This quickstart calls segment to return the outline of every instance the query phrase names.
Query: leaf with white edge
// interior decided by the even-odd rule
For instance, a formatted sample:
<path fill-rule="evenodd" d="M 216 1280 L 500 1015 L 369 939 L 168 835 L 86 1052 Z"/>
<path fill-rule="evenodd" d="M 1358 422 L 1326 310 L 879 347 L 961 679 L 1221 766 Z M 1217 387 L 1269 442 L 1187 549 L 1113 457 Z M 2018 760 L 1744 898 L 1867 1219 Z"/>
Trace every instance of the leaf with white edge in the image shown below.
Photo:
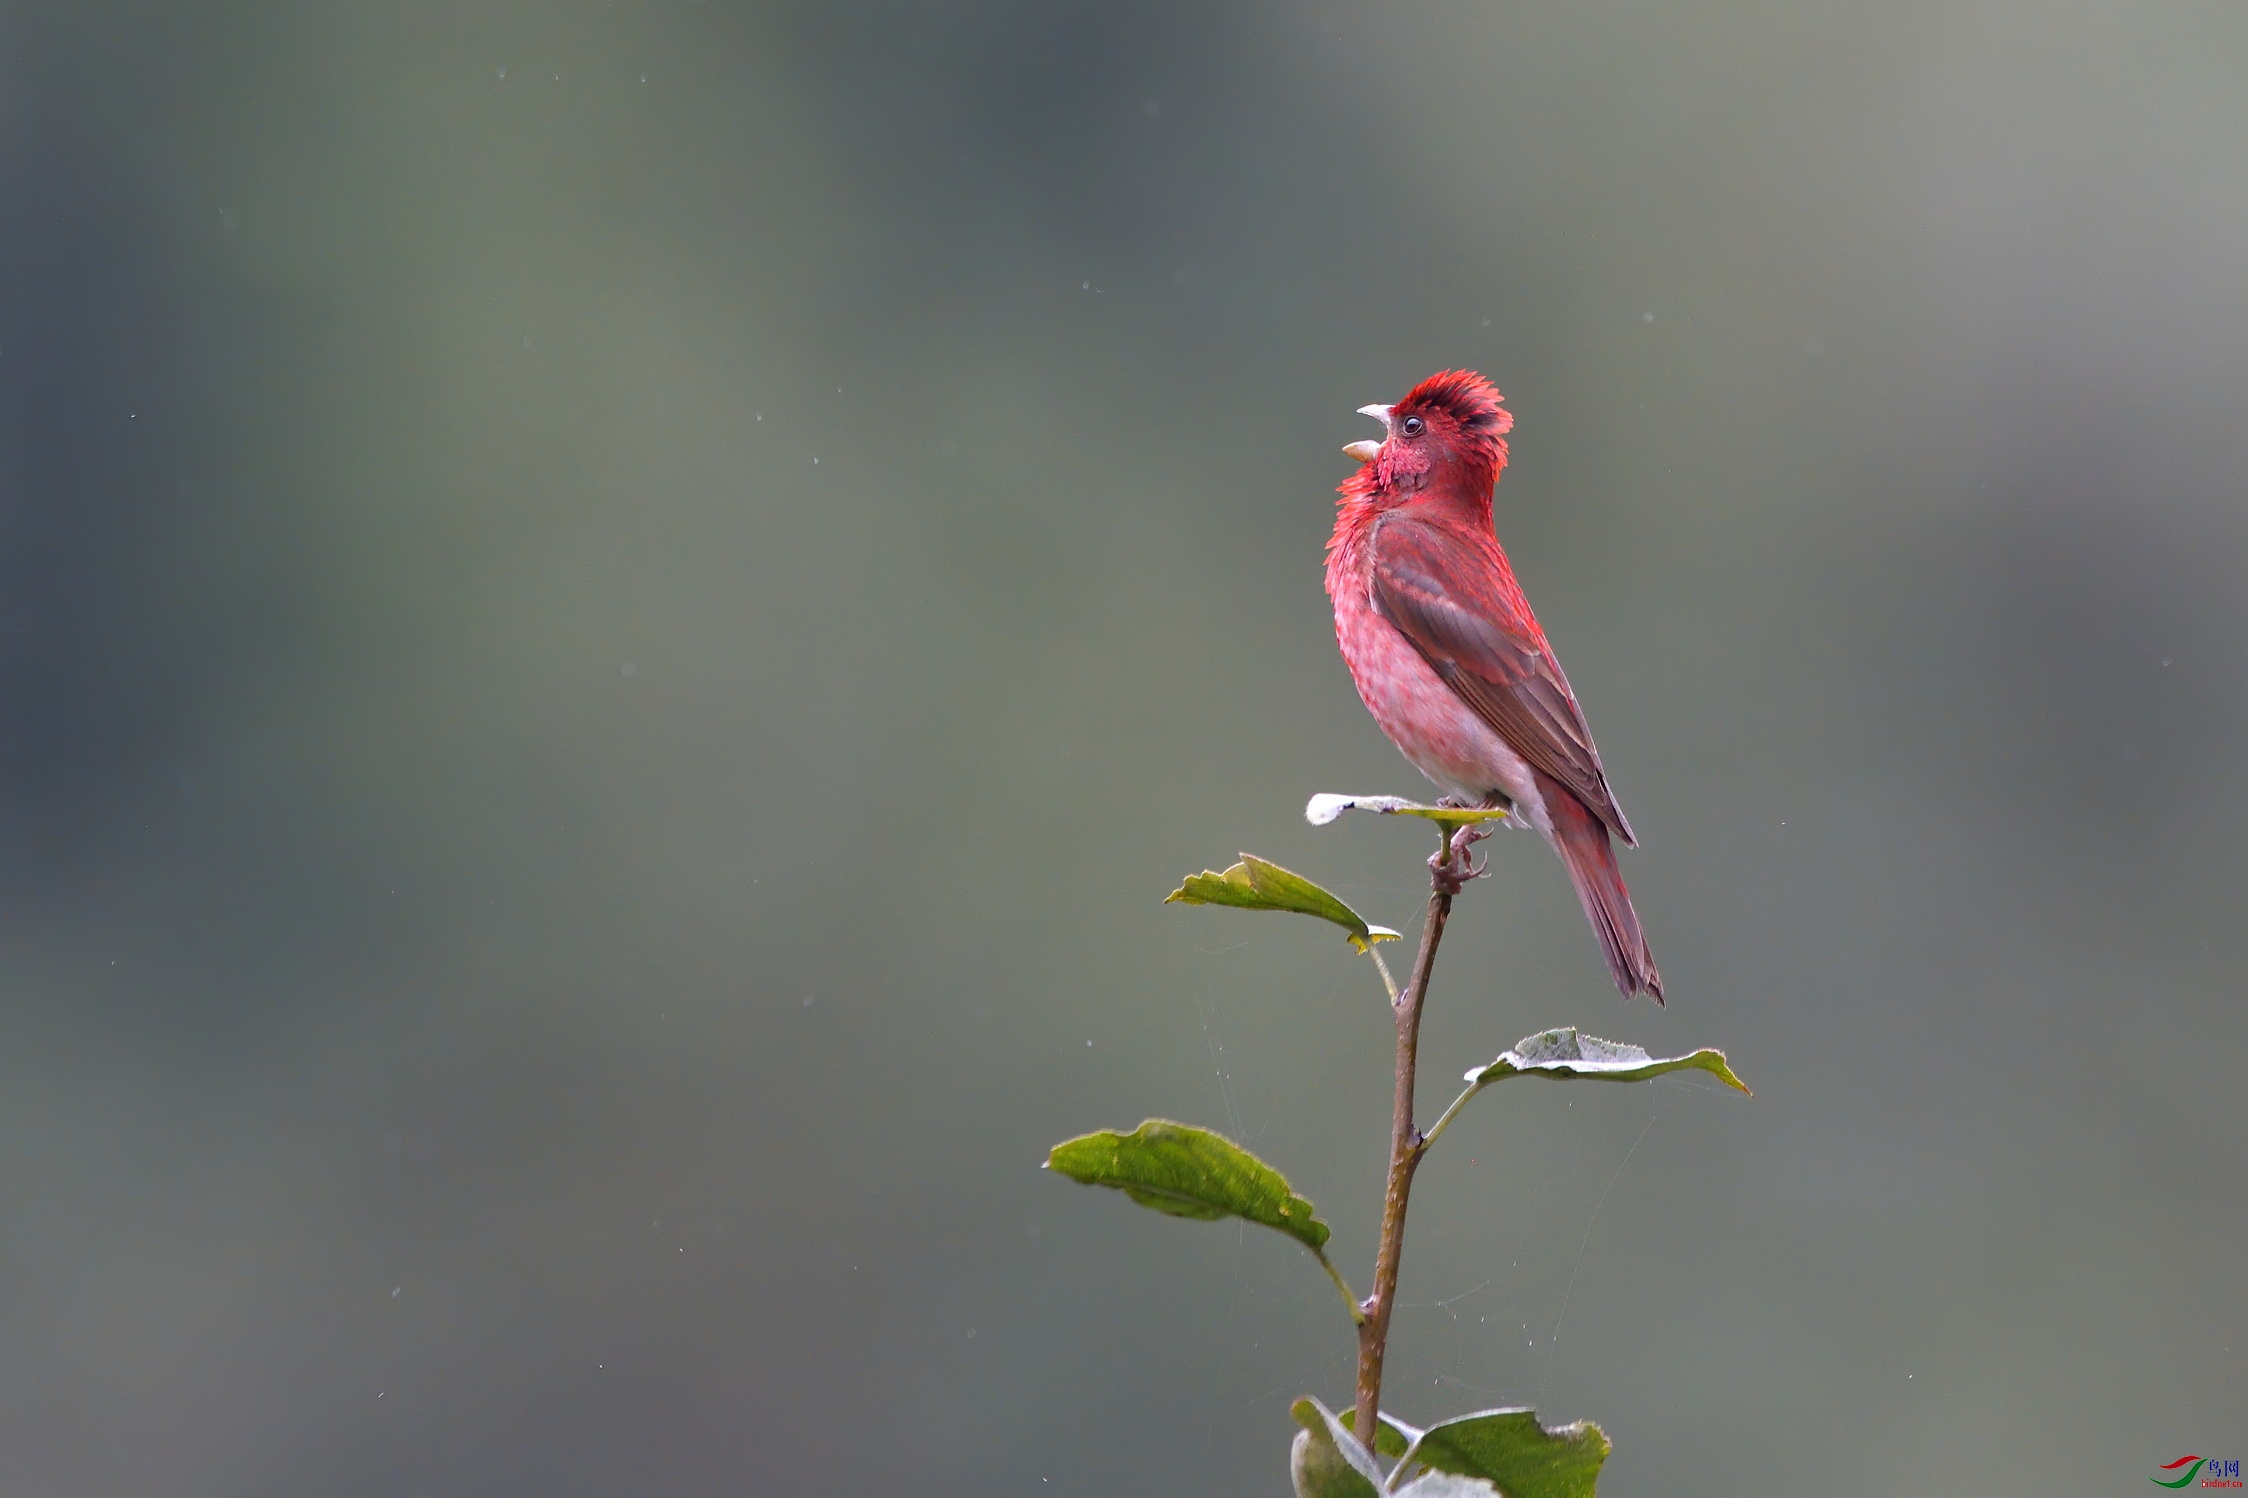
<path fill-rule="evenodd" d="M 1326 920 L 1343 928 L 1351 945 L 1363 953 L 1375 942 L 1398 939 L 1400 933 L 1385 927 L 1370 925 L 1350 906 L 1317 884 L 1256 856 L 1243 853 L 1239 862 L 1222 873 L 1207 871 L 1187 877 L 1179 888 L 1166 897 L 1165 903 L 1209 904 L 1304 914 Z"/>
<path fill-rule="evenodd" d="M 1509 1498 L 1490 1482 L 1477 1478 L 1439 1473 L 1428 1473 L 1394 1491 L 1398 1498 Z"/>
<path fill-rule="evenodd" d="M 1435 1472 L 1488 1482 L 1509 1498 L 1594 1498 L 1598 1475 L 1612 1447 L 1599 1426 L 1583 1421 L 1549 1429 L 1529 1409 L 1489 1410 L 1439 1422 L 1423 1432 L 1402 1458 L 1403 1466 L 1426 1466 Z M 1422 1491 L 1417 1483 L 1402 1490 L 1420 1497 Z M 1437 1498 L 1437 1489 L 1426 1498 Z"/>
<path fill-rule="evenodd" d="M 1321 793 L 1310 798 L 1305 810 L 1306 821 L 1315 826 L 1330 825 L 1346 810 L 1361 810 L 1386 815 L 1414 816 L 1441 824 L 1449 831 L 1465 825 L 1504 820 L 1510 815 L 1504 809 L 1456 808 L 1427 805 L 1392 796 L 1355 796 Z"/>
<path fill-rule="evenodd" d="M 1295 1438 L 1291 1450 L 1291 1475 L 1297 1498 L 1378 1498 L 1387 1490 L 1379 1468 L 1362 1443 L 1317 1399 L 1305 1396 L 1292 1405 L 1291 1414 L 1303 1428 Z"/>
<path fill-rule="evenodd" d="M 1469 1070 L 1464 1079 L 1480 1088 L 1514 1075 L 1533 1075 L 1551 1078 L 1635 1082 L 1686 1069 L 1701 1069 L 1745 1094 L 1750 1091 L 1730 1069 L 1724 1052 L 1707 1047 L 1686 1056 L 1658 1059 L 1641 1047 L 1580 1035 L 1574 1028 L 1562 1027 L 1527 1037 L 1487 1065 Z"/>
<path fill-rule="evenodd" d="M 1244 1149 L 1210 1130 L 1160 1119 L 1148 1119 L 1129 1135 L 1106 1130 L 1067 1141 L 1053 1148 L 1046 1166 L 1080 1183 L 1120 1189 L 1135 1202 L 1168 1215 L 1201 1220 L 1235 1217 L 1280 1231 L 1321 1255 L 1331 1228 L 1317 1217 L 1312 1203 L 1296 1194 L 1280 1173 Z"/>

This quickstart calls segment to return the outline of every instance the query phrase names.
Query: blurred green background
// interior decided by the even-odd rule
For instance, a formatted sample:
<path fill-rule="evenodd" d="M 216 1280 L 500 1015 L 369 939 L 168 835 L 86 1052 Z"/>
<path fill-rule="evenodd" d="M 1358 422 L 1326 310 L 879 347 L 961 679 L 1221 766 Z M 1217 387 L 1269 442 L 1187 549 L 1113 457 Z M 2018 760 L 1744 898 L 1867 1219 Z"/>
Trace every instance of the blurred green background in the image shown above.
<path fill-rule="evenodd" d="M 1453 924 L 1423 1046 L 1431 1107 L 1459 1069 L 1556 1022 L 1662 1049 L 1726 1045 L 1755 1099 L 1677 1078 L 1645 1089 L 1510 1088 L 1476 1105 L 1421 1177 L 1390 1369 L 1408 1419 L 1522 1402 L 1611 1432 L 1605 1494 L 2125 1493 L 2178 1454 L 2247 1455 L 2248 961 L 2248 15 L 2235 4 L 652 4 L 8 4 L 0 30 L 0 1491 L 47 1495 L 1284 1494 L 1289 1399 L 1347 1397 L 1351 1343 L 1328 1286 L 1278 1235 L 1164 1220 L 1039 1172 L 1054 1140 L 1159 1113 L 1228 1130 L 1288 1172 L 1335 1226 L 1338 1263 L 1366 1283 L 1388 1112 L 1387 1022 L 1368 968 L 1312 923 L 1158 904 L 1180 875 L 1254 849 L 1407 926 L 1426 884 L 1419 828 L 1301 822 L 1310 792 L 1423 790 L 1363 712 L 1336 655 L 1318 568 L 1357 407 L 1455 364 L 1488 372 L 1519 417 L 1498 526 L 1577 686 L 1645 847 L 1625 862 L 1672 995 L 1667 1011 L 1618 1000 L 1553 856 L 1512 836 Z"/>

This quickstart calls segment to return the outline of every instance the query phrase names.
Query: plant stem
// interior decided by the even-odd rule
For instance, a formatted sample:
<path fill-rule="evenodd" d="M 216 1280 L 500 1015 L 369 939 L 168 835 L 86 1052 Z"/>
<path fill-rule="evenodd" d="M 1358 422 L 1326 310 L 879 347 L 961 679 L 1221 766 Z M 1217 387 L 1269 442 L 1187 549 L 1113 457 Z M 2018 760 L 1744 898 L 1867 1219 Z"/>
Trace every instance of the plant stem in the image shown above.
<path fill-rule="evenodd" d="M 1366 1313 L 1352 1294 L 1346 1282 L 1323 1252 L 1314 1251 L 1314 1256 L 1327 1274 L 1343 1300 L 1354 1324 L 1363 1323 Z"/>
<path fill-rule="evenodd" d="M 1434 959 L 1456 894 L 1470 873 L 1467 848 L 1455 844 L 1447 829 L 1441 829 L 1440 857 L 1432 862 L 1432 892 L 1412 974 L 1405 989 L 1392 1006 L 1396 1030 L 1396 1071 L 1390 1160 L 1373 1288 L 1358 1328 L 1359 1352 L 1354 1427 L 1369 1450 L 1374 1449 L 1384 1359 L 1401 1259 L 1403 1232 L 1412 1180 L 1421 1156 L 1422 1140 L 1413 1123 L 1418 1032 Z"/>
<path fill-rule="evenodd" d="M 1447 1109 L 1429 1131 L 1423 1136 L 1419 1146 L 1419 1153 L 1424 1154 L 1429 1150 L 1466 1104 L 1482 1090 L 1485 1084 L 1478 1082 L 1470 1085 Z"/>
<path fill-rule="evenodd" d="M 1370 944 L 1366 947 L 1367 955 L 1372 959 L 1379 972 L 1394 1009 L 1400 998 L 1399 991 L 1385 961 L 1382 956 L 1378 945 Z"/>

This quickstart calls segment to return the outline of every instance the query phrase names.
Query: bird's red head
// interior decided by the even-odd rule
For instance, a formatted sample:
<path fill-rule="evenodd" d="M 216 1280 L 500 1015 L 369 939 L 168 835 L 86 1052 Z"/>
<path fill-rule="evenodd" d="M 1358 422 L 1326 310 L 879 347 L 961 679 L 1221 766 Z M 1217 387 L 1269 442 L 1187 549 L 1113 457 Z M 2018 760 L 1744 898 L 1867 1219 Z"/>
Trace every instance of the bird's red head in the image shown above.
<path fill-rule="evenodd" d="M 1344 449 L 1366 464 L 1348 486 L 1366 496 L 1400 501 L 1435 486 L 1487 503 L 1492 486 L 1507 461 L 1508 448 L 1503 435 L 1512 428 L 1512 415 L 1501 406 L 1502 395 L 1487 379 L 1471 371 L 1442 371 L 1422 381 L 1392 407 L 1370 406 L 1361 410 L 1385 422 L 1386 441 L 1353 443 Z"/>

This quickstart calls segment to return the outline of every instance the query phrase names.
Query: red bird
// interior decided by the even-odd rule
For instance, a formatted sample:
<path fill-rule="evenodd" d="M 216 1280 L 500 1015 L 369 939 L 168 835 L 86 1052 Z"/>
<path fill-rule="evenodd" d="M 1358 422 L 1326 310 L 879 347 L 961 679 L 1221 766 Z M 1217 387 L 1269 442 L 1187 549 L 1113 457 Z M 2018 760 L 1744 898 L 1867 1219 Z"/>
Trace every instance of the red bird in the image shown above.
<path fill-rule="evenodd" d="M 1579 706 L 1493 532 L 1493 490 L 1507 460 L 1511 418 L 1496 387 L 1473 371 L 1443 371 L 1424 380 L 1395 405 L 1360 408 L 1387 427 L 1387 440 L 1355 442 L 1344 448 L 1363 465 L 1343 486 L 1325 571 L 1340 647 L 1360 695 L 1384 732 L 1413 764 L 1451 796 L 1470 805 L 1504 807 L 1543 834 L 1564 861 L 1620 991 L 1663 1000 L 1660 978 L 1617 865 L 1610 837 L 1637 842 L 1612 792 Z"/>

